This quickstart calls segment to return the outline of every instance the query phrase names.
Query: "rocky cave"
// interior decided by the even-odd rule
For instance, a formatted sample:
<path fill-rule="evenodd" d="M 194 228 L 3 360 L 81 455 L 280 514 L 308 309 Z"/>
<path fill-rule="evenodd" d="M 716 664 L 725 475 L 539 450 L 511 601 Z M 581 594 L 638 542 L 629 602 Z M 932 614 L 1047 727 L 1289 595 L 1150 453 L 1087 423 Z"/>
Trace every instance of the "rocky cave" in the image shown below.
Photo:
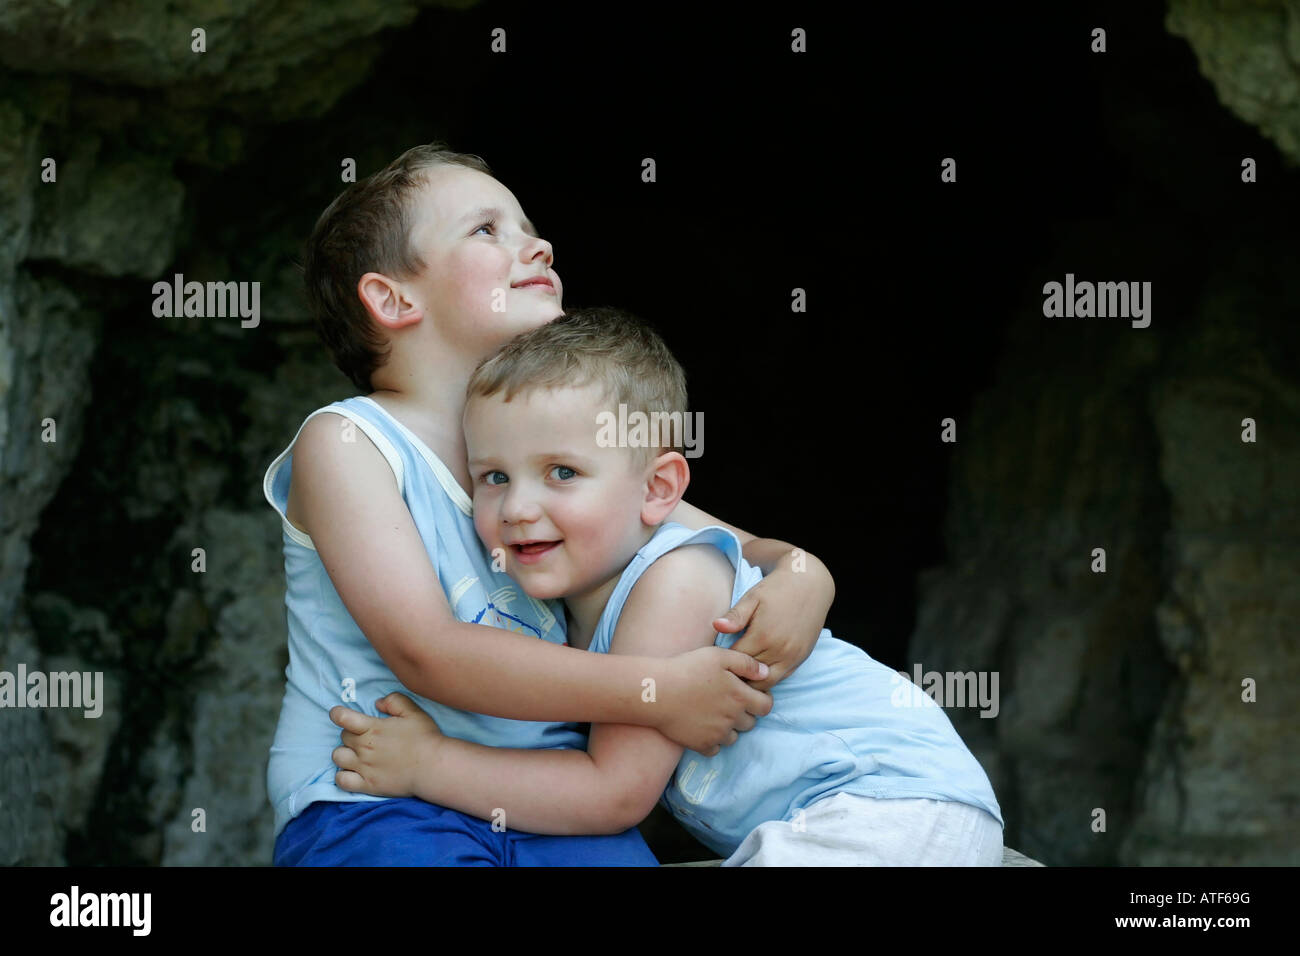
<path fill-rule="evenodd" d="M 300 245 L 320 211 L 341 188 L 340 157 L 354 158 L 359 176 L 376 170 L 409 145 L 439 139 L 483 153 L 542 223 L 554 223 L 588 301 L 617 296 L 631 279 L 579 222 L 598 222 L 617 187 L 598 178 L 552 195 L 576 134 L 611 122 L 611 93 L 589 73 L 657 68 L 675 83 L 741 89 L 722 67 L 683 77 L 652 44 L 557 68 L 547 107 L 573 114 L 533 164 L 510 130 L 503 98 L 546 73 L 547 51 L 528 39 L 544 18 L 522 5 L 424 0 L 129 3 L 14 0 L 0 7 L 0 667 L 104 673 L 103 713 L 14 708 L 0 713 L 0 864 L 264 865 L 271 861 L 272 817 L 264 786 L 286 659 L 280 526 L 262 498 L 261 475 L 308 411 L 351 394 L 316 342 L 296 269 Z M 1058 148 L 1086 150 L 1097 137 L 1120 166 L 1091 183 L 1088 165 L 1062 157 L 1009 161 L 1042 186 L 1051 179 L 1024 167 L 1066 164 L 1070 213 L 1036 210 L 1041 229 L 1007 239 L 1008 259 L 979 334 L 952 322 L 937 373 L 917 386 L 887 359 L 863 360 L 872 396 L 915 399 L 906 413 L 879 404 L 878 419 L 904 418 L 873 465 L 886 489 L 907 492 L 900 513 L 868 528 L 866 517 L 800 537 L 838 574 L 831 628 L 901 669 L 997 671 L 1002 695 L 994 720 L 968 708 L 949 712 L 992 780 L 1008 822 L 1004 843 L 1050 865 L 1296 864 L 1300 679 L 1300 1 L 1175 0 L 1104 17 L 1111 26 L 1099 113 L 1062 124 Z M 1013 121 L 948 113 L 893 82 L 893 71 L 981 69 L 961 30 L 911 29 L 908 46 L 871 65 L 848 65 L 847 39 L 836 71 L 882 102 L 856 119 L 887 142 L 897 124 L 916 134 L 900 160 L 926 163 L 896 188 L 927 191 L 945 142 L 945 120 L 961 126 L 963 157 Z M 1089 324 L 1075 336 L 1044 333 L 1038 286 L 1068 274 L 1126 277 L 1152 248 L 1160 335 Z M 781 329 L 757 322 L 753 340 L 715 334 L 723 360 L 749 386 L 784 349 L 800 369 L 828 367 L 827 395 L 851 403 L 857 366 L 834 354 L 858 334 L 857 322 Z M 993 254 L 977 251 L 1001 204 L 977 189 L 952 229 L 882 211 L 883 231 L 970 290 Z M 153 284 L 177 274 L 261 283 L 260 325 L 153 315 Z M 642 89 L 637 121 L 669 143 L 665 156 L 711 140 L 709 109 L 685 116 Z M 814 127 L 809 133 L 835 172 L 852 166 L 826 102 L 779 102 Z M 751 405 L 719 413 L 710 435 L 721 456 L 762 443 Z M 745 169 L 744 150 L 707 168 L 753 197 L 792 187 Z M 482 81 L 500 22 L 519 51 L 512 71 Z M 875 342 L 925 349 L 929 334 L 880 319 Z M 790 133 L 748 125 L 755 157 L 788 154 Z M 702 501 L 726 509 L 739 465 L 700 482 Z M 850 606 L 869 586 L 849 576 L 865 560 L 881 604 L 865 625 Z M 774 511 L 769 535 L 793 539 L 801 527 L 794 505 Z M 1088 31 L 1087 16 L 1045 14 L 1049 36 Z M 700 857 L 661 819 L 663 859 Z M 961 438 L 954 446 L 936 442 L 939 419 L 956 409 Z M 858 535 L 879 534 L 890 558 L 861 558 Z M 650 291 L 636 301 L 653 319 L 677 307 Z M 706 40 L 685 41 L 675 56 L 707 62 Z M 1259 162 L 1259 183 L 1240 182 L 1241 156 Z M 1005 160 L 971 158 L 959 182 Z M 950 288 L 920 306 L 941 311 L 956 302 Z M 1257 444 L 1241 441 L 1243 418 L 1259 422 Z M 1090 554 L 1104 544 L 1109 574 L 1097 575 Z M 814 500 L 828 474 L 799 479 Z M 653 218 L 653 202 L 633 198 L 624 207 Z M 664 326 L 681 340 L 691 321 L 671 317 Z M 1257 684 L 1257 701 L 1243 703 L 1242 679 Z M 192 29 L 205 29 L 206 51 L 192 50 Z M 778 227 L 802 221 L 794 211 L 774 216 Z"/>

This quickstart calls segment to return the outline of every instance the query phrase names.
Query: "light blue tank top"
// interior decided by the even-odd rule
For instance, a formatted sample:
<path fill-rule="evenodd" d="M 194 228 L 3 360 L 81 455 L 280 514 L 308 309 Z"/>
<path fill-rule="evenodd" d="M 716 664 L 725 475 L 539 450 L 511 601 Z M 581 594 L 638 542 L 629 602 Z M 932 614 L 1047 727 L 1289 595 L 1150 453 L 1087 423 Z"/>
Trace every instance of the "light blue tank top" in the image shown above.
<path fill-rule="evenodd" d="M 689 832 L 716 852 L 729 857 L 748 833 L 766 821 L 795 821 L 797 813 L 819 799 L 843 792 L 878 798 L 918 797 L 960 802 L 986 810 L 1002 824 L 1001 812 L 986 774 L 960 738 L 942 708 L 915 684 L 824 629 L 812 654 L 793 674 L 773 688 L 773 710 L 733 745 L 708 758 L 686 750 L 661 800 Z M 737 568 L 732 604 L 763 578 L 761 572 L 746 562 L 734 533 L 716 526 L 695 532 L 667 521 L 627 565 L 598 623 L 588 650 L 607 653 L 625 601 L 642 573 L 661 555 L 686 544 L 715 544 Z M 718 634 L 715 644 L 729 648 L 741 635 Z"/>
<path fill-rule="evenodd" d="M 315 801 L 369 801 L 383 798 L 338 789 L 331 754 L 340 743 L 340 728 L 330 721 L 328 711 L 340 703 L 376 716 L 375 701 L 393 691 L 403 691 L 436 720 L 443 734 L 490 746 L 520 748 L 586 748 L 586 738 L 576 724 L 518 721 L 455 710 L 418 695 L 401 685 L 353 620 L 336 591 L 308 535 L 295 528 L 286 517 L 293 443 L 267 469 L 263 493 L 282 518 L 285 563 L 289 658 L 285 692 L 267 772 L 268 793 L 274 808 L 276 837 L 290 820 Z M 307 419 L 326 412 L 337 414 L 341 440 L 372 441 L 387 460 L 457 620 L 505 628 L 559 644 L 566 644 L 563 608 L 558 602 L 540 602 L 528 596 L 506 574 L 494 571 L 472 524 L 472 502 L 447 468 L 422 441 L 371 399 L 358 396 L 315 411 Z"/>

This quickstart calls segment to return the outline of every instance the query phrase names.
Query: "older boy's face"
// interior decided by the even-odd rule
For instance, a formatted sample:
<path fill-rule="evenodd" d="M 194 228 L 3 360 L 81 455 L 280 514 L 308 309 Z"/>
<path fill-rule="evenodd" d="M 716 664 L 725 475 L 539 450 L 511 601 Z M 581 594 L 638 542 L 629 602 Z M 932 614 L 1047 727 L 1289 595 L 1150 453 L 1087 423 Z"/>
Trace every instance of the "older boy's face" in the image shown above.
<path fill-rule="evenodd" d="M 553 247 L 538 237 L 513 194 L 494 178 L 469 168 L 442 165 L 428 172 L 428 185 L 419 193 L 411 236 L 412 247 L 426 264 L 423 273 L 406 284 L 411 296 L 451 343 L 475 358 L 485 357 L 518 333 L 547 323 L 562 314 L 562 284 L 553 267 Z"/>
<path fill-rule="evenodd" d="M 472 397 L 465 412 L 465 431 L 473 489 L 475 527 L 488 549 L 504 548 L 506 572 L 532 597 L 546 599 L 587 594 L 619 575 L 644 540 L 641 509 L 647 490 L 640 457 L 630 449 L 597 445 L 597 415 L 603 403 L 600 389 L 590 386 L 582 388 L 539 389 L 504 402 L 501 393 L 488 398 Z"/>

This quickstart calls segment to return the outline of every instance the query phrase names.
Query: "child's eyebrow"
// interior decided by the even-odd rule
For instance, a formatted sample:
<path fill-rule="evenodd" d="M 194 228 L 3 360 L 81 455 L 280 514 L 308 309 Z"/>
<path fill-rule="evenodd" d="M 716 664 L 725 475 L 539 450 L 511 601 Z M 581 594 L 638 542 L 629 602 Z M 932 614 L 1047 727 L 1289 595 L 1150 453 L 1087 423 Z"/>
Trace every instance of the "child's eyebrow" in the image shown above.
<path fill-rule="evenodd" d="M 489 219 L 496 219 L 505 218 L 503 211 L 497 207 L 480 207 L 468 212 L 460 222 L 465 223 L 472 221 L 483 221 Z M 524 218 L 521 225 L 524 232 L 533 237 L 539 236 L 536 229 L 529 219 Z"/>
<path fill-rule="evenodd" d="M 571 450 L 563 449 L 559 449 L 554 451 L 546 452 L 531 456 L 530 461 L 537 462 L 571 460 L 579 463 L 583 463 L 587 461 L 587 457 Z"/>
<path fill-rule="evenodd" d="M 529 456 L 528 461 L 534 463 L 538 463 L 546 461 L 560 461 L 567 460 L 586 465 L 590 464 L 590 457 L 570 450 L 561 449 L 553 451 L 544 452 Z M 498 460 L 495 456 L 477 456 L 467 459 L 467 466 L 471 468 L 497 464 Z"/>

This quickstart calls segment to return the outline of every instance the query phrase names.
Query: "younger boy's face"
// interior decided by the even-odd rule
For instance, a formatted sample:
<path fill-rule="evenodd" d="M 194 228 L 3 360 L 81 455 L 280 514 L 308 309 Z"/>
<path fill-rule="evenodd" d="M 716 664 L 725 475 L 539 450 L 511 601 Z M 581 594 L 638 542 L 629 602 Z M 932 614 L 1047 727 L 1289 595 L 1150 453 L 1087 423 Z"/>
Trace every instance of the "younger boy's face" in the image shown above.
<path fill-rule="evenodd" d="M 465 411 L 465 431 L 473 489 L 474 516 L 477 533 L 489 550 L 505 549 L 505 571 L 530 595 L 539 599 L 581 596 L 616 578 L 646 539 L 640 511 L 646 496 L 646 473 L 635 450 L 597 445 L 597 415 L 603 405 L 601 389 L 591 386 L 582 388 L 539 389 L 504 402 L 500 393 L 488 398 L 472 397 Z"/>
<path fill-rule="evenodd" d="M 489 354 L 518 333 L 543 325 L 562 314 L 562 284 L 553 267 L 553 250 L 549 242 L 538 237 L 513 194 L 496 179 L 472 169 L 452 165 L 433 168 L 416 203 L 410 243 L 427 268 L 407 284 L 410 295 L 439 328 L 448 342 L 476 360 Z"/>

